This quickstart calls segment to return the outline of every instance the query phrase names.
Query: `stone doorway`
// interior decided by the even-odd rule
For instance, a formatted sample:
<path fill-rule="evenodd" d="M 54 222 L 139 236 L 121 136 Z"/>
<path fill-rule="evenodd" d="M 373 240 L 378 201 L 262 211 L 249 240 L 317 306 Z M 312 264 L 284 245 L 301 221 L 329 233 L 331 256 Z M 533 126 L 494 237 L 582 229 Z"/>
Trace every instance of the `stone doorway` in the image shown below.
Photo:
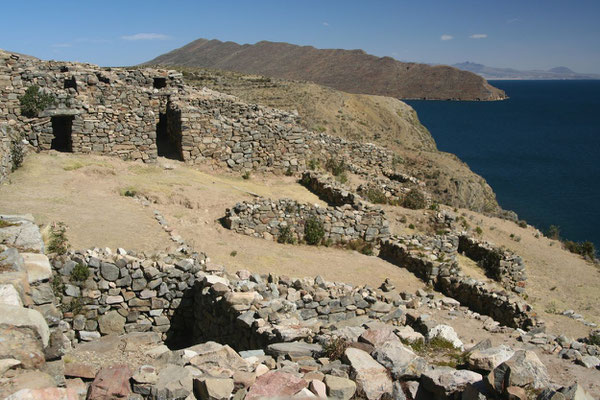
<path fill-rule="evenodd" d="M 159 156 L 175 160 L 183 161 L 182 148 L 181 119 L 181 114 L 180 110 L 173 108 L 168 104 L 165 112 L 159 113 L 159 120 L 156 126 L 156 138 L 157 152 Z"/>
<path fill-rule="evenodd" d="M 51 118 L 52 130 L 54 137 L 51 142 L 51 149 L 56 150 L 62 152 L 72 152 L 72 125 L 74 117 L 72 116 L 55 116 Z"/>

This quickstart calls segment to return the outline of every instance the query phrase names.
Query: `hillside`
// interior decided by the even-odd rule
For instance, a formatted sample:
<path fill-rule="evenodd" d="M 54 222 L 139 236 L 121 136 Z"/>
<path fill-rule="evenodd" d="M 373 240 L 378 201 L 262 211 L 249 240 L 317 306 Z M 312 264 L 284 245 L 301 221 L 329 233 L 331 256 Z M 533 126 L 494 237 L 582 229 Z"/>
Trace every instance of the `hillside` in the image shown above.
<path fill-rule="evenodd" d="M 447 66 L 431 66 L 423 64 L 401 62 L 389 57 L 377 57 L 366 53 L 362 50 L 319 49 L 309 46 L 299 46 L 287 43 L 262 41 L 253 45 L 247 44 L 242 45 L 232 42 L 223 42 L 216 40 L 199 39 L 180 48 L 159 56 L 144 64 L 151 65 L 179 65 L 221 69 L 288 79 L 309 81 L 351 93 L 380 95 L 403 99 L 478 100 L 500 100 L 506 97 L 503 91 L 492 86 L 479 76 Z"/>
<path fill-rule="evenodd" d="M 495 211 L 498 207 L 494 192 L 484 179 L 470 170 L 468 166 L 452 154 L 438 151 L 433 138 L 426 128 L 421 124 L 415 111 L 407 104 L 392 97 L 352 94 L 307 82 L 285 80 L 255 75 L 193 67 L 173 67 L 183 72 L 185 82 L 201 87 L 206 87 L 236 96 L 247 102 L 262 104 L 289 111 L 298 111 L 300 122 L 307 129 L 325 133 L 346 139 L 379 144 L 393 151 L 401 157 L 403 170 L 427 183 L 427 187 L 437 202 L 479 211 Z"/>

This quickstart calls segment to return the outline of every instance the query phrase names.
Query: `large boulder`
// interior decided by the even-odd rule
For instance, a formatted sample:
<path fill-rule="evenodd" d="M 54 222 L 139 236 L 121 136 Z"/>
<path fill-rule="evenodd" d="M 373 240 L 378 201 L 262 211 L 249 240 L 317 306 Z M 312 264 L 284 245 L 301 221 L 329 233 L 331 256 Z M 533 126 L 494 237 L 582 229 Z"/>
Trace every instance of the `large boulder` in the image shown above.
<path fill-rule="evenodd" d="M 121 315 L 118 311 L 113 310 L 101 316 L 98 320 L 99 329 L 101 333 L 105 335 L 116 334 L 118 335 L 124 333 L 124 329 L 126 321 L 126 318 Z"/>
<path fill-rule="evenodd" d="M 286 397 L 290 397 L 307 387 L 308 383 L 303 379 L 289 373 L 278 371 L 271 371 L 259 376 L 250 388 L 245 398 L 247 400 L 251 400 L 263 398 Z"/>
<path fill-rule="evenodd" d="M 233 379 L 227 378 L 203 378 L 194 380 L 194 390 L 196 397 L 202 400 L 228 400 L 230 397 L 234 389 L 234 383 Z"/>
<path fill-rule="evenodd" d="M 470 353 L 468 357 L 468 365 L 474 369 L 481 370 L 490 371 L 497 367 L 497 366 L 511 358 L 515 352 L 509 347 L 505 345 L 502 345 L 482 350 L 476 350 Z"/>
<path fill-rule="evenodd" d="M 449 367 L 439 367 L 422 373 L 421 380 L 421 384 L 426 391 L 434 395 L 435 399 L 448 399 L 453 397 L 457 394 L 462 393 L 468 386 L 480 381 L 483 379 L 482 375 L 472 371 L 466 370 L 459 370 Z"/>
<path fill-rule="evenodd" d="M 389 341 L 377 347 L 373 353 L 373 357 L 381 364 L 391 371 L 394 380 L 414 378 L 418 378 L 427 367 L 427 363 L 422 357 L 418 357 L 413 351 L 405 347 L 400 341 Z"/>
<path fill-rule="evenodd" d="M 0 304 L 0 325 L 5 325 L 23 328 L 29 328 L 35 331 L 40 337 L 43 347 L 48 346 L 50 333 L 49 328 L 43 316 L 38 311 L 18 306 L 5 304 Z"/>
<path fill-rule="evenodd" d="M 14 285 L 10 284 L 0 284 L 0 304 L 11 305 L 21 307 L 23 306 L 23 302 L 21 294 L 16 290 Z"/>
<path fill-rule="evenodd" d="M 571 400 L 592 400 L 595 398 L 591 394 L 586 391 L 582 386 L 576 383 L 571 386 L 560 389 L 559 391 L 566 399 Z"/>
<path fill-rule="evenodd" d="M 0 219 L 1 219 L 11 224 L 10 226 L 0 229 L 0 243 L 5 243 L 10 246 L 26 250 L 42 253 L 44 252 L 44 244 L 41 233 L 38 227 L 34 222 L 34 218 L 29 214 L 25 215 L 0 215 Z"/>
<path fill-rule="evenodd" d="M 230 346 L 221 344 L 214 342 L 207 342 L 202 344 L 193 346 L 186 349 L 186 350 L 190 356 L 190 364 L 202 370 L 206 370 L 213 367 L 226 368 L 233 370 L 248 370 L 249 364 L 234 350 Z"/>
<path fill-rule="evenodd" d="M 492 389 L 498 393 L 502 393 L 510 386 L 516 386 L 525 388 L 542 389 L 549 385 L 549 378 L 547 370 L 544 364 L 542 363 L 534 352 L 527 350 L 518 350 L 512 357 L 495 368 L 493 370 L 488 377 L 488 382 Z"/>
<path fill-rule="evenodd" d="M 385 367 L 380 364 L 365 351 L 355 348 L 349 348 L 345 350 L 344 356 L 352 368 L 352 375 L 357 384 L 358 391 L 369 400 L 379 400 L 384 393 L 391 393 L 393 388 L 392 381 Z"/>
<path fill-rule="evenodd" d="M 327 387 L 327 394 L 329 399 L 336 400 L 350 400 L 354 395 L 356 391 L 356 383 L 349 379 L 332 375 L 325 375 L 325 383 Z"/>
<path fill-rule="evenodd" d="M 158 380 L 154 386 L 154 390 L 156 391 L 156 397 L 168 399 L 177 398 L 185 398 L 193 392 L 193 378 L 188 369 L 174 364 L 166 364 L 168 365 L 159 371 Z"/>
<path fill-rule="evenodd" d="M 90 400 L 105 400 L 127 398 L 131 394 L 131 390 L 129 381 L 132 375 L 131 369 L 125 365 L 117 365 L 101 369 L 96 376 L 90 387 L 87 399 Z"/>

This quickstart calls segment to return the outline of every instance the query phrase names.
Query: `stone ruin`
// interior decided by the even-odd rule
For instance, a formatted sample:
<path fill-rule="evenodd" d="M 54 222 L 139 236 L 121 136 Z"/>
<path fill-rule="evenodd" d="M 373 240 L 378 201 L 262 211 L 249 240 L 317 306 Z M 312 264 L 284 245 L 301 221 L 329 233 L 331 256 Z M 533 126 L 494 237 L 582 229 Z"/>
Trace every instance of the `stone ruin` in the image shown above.
<path fill-rule="evenodd" d="M 180 72 L 148 68 L 102 68 L 89 64 L 66 62 L 44 61 L 0 51 L 0 93 L 5 100 L 0 107 L 0 125 L 3 133 L 0 142 L 0 159 L 4 163 L 9 156 L 7 144 L 10 140 L 7 130 L 15 131 L 37 150 L 54 150 L 74 153 L 111 155 L 124 159 L 154 162 L 159 155 L 183 161 L 191 164 L 211 161 L 238 171 L 249 170 L 284 172 L 304 170 L 309 159 L 329 159 L 333 153 L 341 159 L 352 160 L 348 167 L 355 173 L 366 174 L 374 170 L 381 170 L 392 163 L 393 153 L 375 145 L 353 142 L 303 129 L 296 114 L 257 105 L 243 103 L 237 98 L 206 89 L 197 89 L 183 83 Z M 53 96 L 54 102 L 32 118 L 23 115 L 19 98 L 34 84 L 43 92 Z M 7 175 L 4 168 L 2 178 Z"/>
<path fill-rule="evenodd" d="M 464 353 L 466 369 L 435 365 L 410 348 L 426 341 L 442 340 L 460 354 L 466 347 L 450 326 L 440 323 L 418 310 L 419 304 L 461 312 L 467 310 L 454 300 L 419 291 L 415 295 L 395 292 L 392 284 L 386 280 L 381 289 L 328 282 L 319 277 L 293 278 L 240 271 L 231 274 L 200 252 L 146 254 L 117 249 L 90 249 L 47 258 L 39 230 L 30 216 L 2 216 L 0 267 L 0 391 L 13 400 L 36 398 L 71 399 L 127 398 L 132 399 L 253 399 L 283 396 L 298 398 L 316 397 L 349 400 L 355 396 L 375 400 L 387 397 L 407 399 L 485 398 L 499 396 L 526 396 L 526 390 L 537 390 L 540 399 L 558 398 L 579 399 L 590 395 L 579 385 L 560 387 L 551 383 L 545 366 L 532 350 L 518 350 L 504 345 L 492 347 L 488 340 L 471 347 Z M 544 347 L 560 346 L 563 359 L 580 353 L 576 362 L 594 369 L 600 347 L 564 338 L 522 333 L 522 340 Z M 87 357 L 98 357 L 110 349 L 147 363 L 133 369 L 121 364 L 99 367 Z M 325 358 L 340 340 L 348 344 L 339 360 Z M 438 248 L 450 254 L 457 249 L 457 239 L 442 240 Z M 476 319 L 480 315 L 466 311 Z"/>

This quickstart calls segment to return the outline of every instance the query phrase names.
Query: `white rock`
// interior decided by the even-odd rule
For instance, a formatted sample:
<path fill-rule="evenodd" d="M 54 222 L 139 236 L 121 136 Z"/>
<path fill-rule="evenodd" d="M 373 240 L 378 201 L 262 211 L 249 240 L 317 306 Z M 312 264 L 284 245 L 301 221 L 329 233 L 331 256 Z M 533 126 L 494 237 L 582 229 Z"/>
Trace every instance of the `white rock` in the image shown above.
<path fill-rule="evenodd" d="M 9 284 L 0 285 L 0 304 L 4 304 L 23 307 L 23 303 L 21 298 L 19 294 L 13 285 Z"/>
<path fill-rule="evenodd" d="M 464 348 L 463 342 L 460 340 L 457 334 L 451 326 L 440 324 L 431 329 L 427 334 L 427 339 L 430 340 L 434 338 L 440 338 L 446 340 L 452 344 L 456 348 L 462 351 Z"/>
<path fill-rule="evenodd" d="M 48 258 L 45 254 L 31 253 L 20 253 L 24 260 L 24 265 L 28 273 L 28 279 L 30 284 L 49 280 L 52 276 L 52 269 Z"/>

